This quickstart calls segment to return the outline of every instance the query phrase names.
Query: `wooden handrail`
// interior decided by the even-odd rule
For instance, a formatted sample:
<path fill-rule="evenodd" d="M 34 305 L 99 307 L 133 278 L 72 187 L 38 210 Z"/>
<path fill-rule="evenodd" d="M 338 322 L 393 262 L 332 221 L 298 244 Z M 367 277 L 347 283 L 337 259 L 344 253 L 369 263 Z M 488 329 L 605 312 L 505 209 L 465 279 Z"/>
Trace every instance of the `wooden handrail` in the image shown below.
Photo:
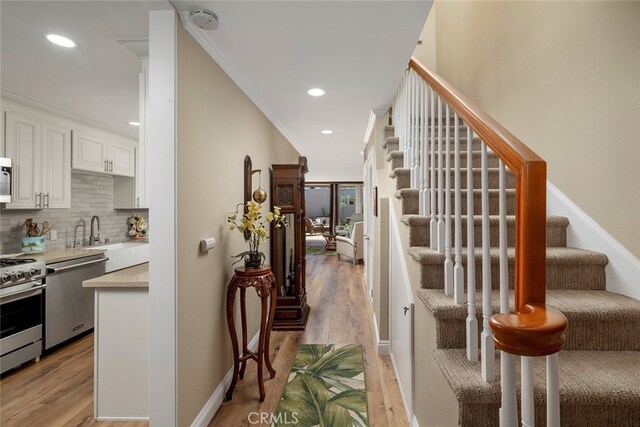
<path fill-rule="evenodd" d="M 515 254 L 515 313 L 492 316 L 490 324 L 493 330 L 497 347 L 510 353 L 530 356 L 551 354 L 559 350 L 564 342 L 564 332 L 567 326 L 567 319 L 563 314 L 546 306 L 546 162 L 532 150 L 437 74 L 425 67 L 413 56 L 408 64 L 458 115 L 503 162 L 516 177 L 516 231 Z"/>

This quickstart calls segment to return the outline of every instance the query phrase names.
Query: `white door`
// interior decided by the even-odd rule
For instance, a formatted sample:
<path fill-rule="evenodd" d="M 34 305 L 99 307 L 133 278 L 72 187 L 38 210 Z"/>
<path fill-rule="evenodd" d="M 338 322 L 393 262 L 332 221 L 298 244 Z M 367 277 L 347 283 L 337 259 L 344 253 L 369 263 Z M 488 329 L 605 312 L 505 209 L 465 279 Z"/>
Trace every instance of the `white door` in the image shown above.
<path fill-rule="evenodd" d="M 391 355 L 396 371 L 401 391 L 408 414 L 408 419 L 413 419 L 413 391 L 414 387 L 413 380 L 414 365 L 413 354 L 414 350 L 413 329 L 414 306 L 413 295 L 405 262 L 404 253 L 393 208 L 390 204 L 389 237 L 390 242 L 389 261 L 389 283 L 390 337 Z"/>
<path fill-rule="evenodd" d="M 364 189 L 365 208 L 364 235 L 365 235 L 364 242 L 365 278 L 367 285 L 369 297 L 373 300 L 374 270 L 374 257 L 375 229 L 375 221 L 374 208 L 377 207 L 377 200 L 374 200 L 375 178 L 374 172 L 375 158 L 375 152 L 371 149 L 372 152 L 365 162 L 364 169 L 365 182 Z"/>
<path fill-rule="evenodd" d="M 6 116 L 6 124 L 5 155 L 12 159 L 12 202 L 6 204 L 6 209 L 34 209 L 42 207 L 42 191 L 41 186 L 42 180 L 41 169 L 42 171 L 41 160 L 42 156 L 41 149 L 41 125 L 39 121 L 7 111 Z"/>
<path fill-rule="evenodd" d="M 54 126 L 46 123 L 43 126 L 43 142 L 42 146 L 43 164 L 43 203 L 44 207 L 53 208 L 70 208 L 71 204 L 71 129 Z"/>
<path fill-rule="evenodd" d="M 109 154 L 108 158 L 110 163 L 109 166 L 109 172 L 114 175 L 134 177 L 135 173 L 135 147 L 122 144 L 110 143 L 109 146 Z"/>
<path fill-rule="evenodd" d="M 75 169 L 96 172 L 100 172 L 104 173 L 108 172 L 108 144 L 105 140 L 79 132 L 74 131 L 72 137 L 72 168 Z"/>

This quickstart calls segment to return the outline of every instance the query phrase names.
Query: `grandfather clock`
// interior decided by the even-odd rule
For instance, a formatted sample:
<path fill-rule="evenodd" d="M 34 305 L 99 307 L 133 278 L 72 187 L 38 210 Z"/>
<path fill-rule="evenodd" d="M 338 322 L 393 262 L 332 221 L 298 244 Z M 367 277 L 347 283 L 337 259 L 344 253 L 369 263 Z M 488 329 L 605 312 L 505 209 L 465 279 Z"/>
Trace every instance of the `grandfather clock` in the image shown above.
<path fill-rule="evenodd" d="M 308 171 L 306 157 L 300 157 L 298 164 L 272 164 L 271 169 L 271 208 L 277 205 L 286 216 L 289 225 L 285 228 L 276 228 L 272 226 L 271 235 L 271 267 L 276 278 L 277 292 L 276 312 L 273 326 L 273 330 L 304 330 L 310 310 L 307 301 L 305 278 L 306 274 L 305 217 L 305 175 Z"/>

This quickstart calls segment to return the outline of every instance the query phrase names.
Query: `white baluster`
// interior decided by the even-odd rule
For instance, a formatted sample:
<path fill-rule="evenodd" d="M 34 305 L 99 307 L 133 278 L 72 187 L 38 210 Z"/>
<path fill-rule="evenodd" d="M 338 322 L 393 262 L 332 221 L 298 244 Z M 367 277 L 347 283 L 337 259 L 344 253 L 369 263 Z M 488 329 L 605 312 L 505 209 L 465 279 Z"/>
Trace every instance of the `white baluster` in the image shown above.
<path fill-rule="evenodd" d="M 419 175 L 420 185 L 420 191 L 419 195 L 420 209 L 419 211 L 420 215 L 428 215 L 428 208 L 429 204 L 427 187 L 428 189 L 428 172 L 429 168 L 428 163 L 428 99 L 428 90 L 426 84 L 423 80 L 420 87 L 421 91 L 421 128 L 420 163 L 420 171 Z"/>
<path fill-rule="evenodd" d="M 462 247 L 461 224 L 461 186 L 460 161 L 459 117 L 456 112 L 454 115 L 454 164 L 455 174 L 454 179 L 455 209 L 455 243 L 454 254 L 455 262 L 453 274 L 454 276 L 454 301 L 458 304 L 464 304 L 464 270 L 462 264 Z"/>
<path fill-rule="evenodd" d="M 430 238 L 430 250 L 437 250 L 437 222 L 436 201 L 437 203 L 436 194 L 436 148 L 435 144 L 436 132 L 436 125 L 435 102 L 436 96 L 435 91 L 431 90 L 431 118 L 430 123 L 431 121 L 430 160 Z"/>
<path fill-rule="evenodd" d="M 411 94 L 412 96 L 411 86 L 412 76 L 410 71 L 407 76 L 407 86 L 406 115 L 406 124 L 405 128 L 406 136 L 406 146 L 404 158 L 404 167 L 407 168 L 411 167 L 411 107 Z"/>
<path fill-rule="evenodd" d="M 533 384 L 533 357 L 521 356 L 521 399 L 522 421 L 522 427 L 534 427 L 535 421 L 535 408 Z"/>
<path fill-rule="evenodd" d="M 419 86 L 421 78 L 414 72 L 414 83 L 413 90 L 414 94 L 413 101 L 413 148 L 414 146 L 413 155 L 413 167 L 411 170 L 411 188 L 420 189 L 420 183 L 418 180 L 420 164 L 420 86 Z"/>
<path fill-rule="evenodd" d="M 510 312 L 509 299 L 509 282 L 508 269 L 507 240 L 506 199 L 505 172 L 505 167 L 501 159 L 499 162 L 499 228 L 500 278 L 500 313 L 506 313 Z M 515 368 L 515 356 L 505 352 L 501 352 L 500 356 L 501 366 L 501 379 L 502 399 L 500 413 L 500 427 L 509 427 L 517 425 L 518 419 L 517 414 L 516 391 Z"/>
<path fill-rule="evenodd" d="M 546 357 L 547 367 L 547 427 L 560 427 L 560 407 L 559 384 L 558 359 L 558 353 L 555 353 Z"/>
<path fill-rule="evenodd" d="M 403 104 L 402 106 L 403 110 L 402 131 L 401 148 L 403 152 L 403 166 L 406 167 L 408 162 L 408 144 L 407 140 L 408 130 L 408 104 L 409 100 L 408 93 L 408 87 L 409 73 L 407 70 L 405 73 L 403 95 Z"/>
<path fill-rule="evenodd" d="M 445 294 L 448 296 L 453 296 L 454 290 L 453 265 L 451 249 L 451 234 L 452 229 L 451 224 L 451 173 L 452 171 L 450 161 L 451 156 L 450 131 L 450 108 L 448 104 L 446 106 L 446 123 L 445 174 L 445 257 L 444 266 Z"/>
<path fill-rule="evenodd" d="M 476 285 L 475 274 L 475 254 L 474 250 L 475 246 L 474 237 L 474 200 L 473 196 L 472 149 L 472 144 L 473 132 L 467 124 L 467 295 L 468 315 L 466 320 L 467 356 L 468 360 L 474 362 L 478 360 L 478 329 L 476 313 L 475 292 Z"/>
<path fill-rule="evenodd" d="M 487 147 L 483 141 L 481 154 L 482 208 L 482 289 L 483 311 L 483 329 L 481 337 L 482 376 L 485 381 L 489 382 L 493 382 L 495 378 L 495 346 L 492 331 L 490 328 L 489 321 L 492 313 L 491 306 L 491 270 L 490 247 L 489 210 L 488 185 L 487 158 Z M 473 194 L 468 194 L 468 197 L 473 197 Z"/>
<path fill-rule="evenodd" d="M 437 229 L 438 239 L 438 251 L 443 254 L 445 249 L 445 234 L 444 211 L 444 194 L 443 171 L 443 139 L 442 106 L 442 100 L 439 96 L 438 101 L 438 201 L 437 205 L 438 217 Z"/>

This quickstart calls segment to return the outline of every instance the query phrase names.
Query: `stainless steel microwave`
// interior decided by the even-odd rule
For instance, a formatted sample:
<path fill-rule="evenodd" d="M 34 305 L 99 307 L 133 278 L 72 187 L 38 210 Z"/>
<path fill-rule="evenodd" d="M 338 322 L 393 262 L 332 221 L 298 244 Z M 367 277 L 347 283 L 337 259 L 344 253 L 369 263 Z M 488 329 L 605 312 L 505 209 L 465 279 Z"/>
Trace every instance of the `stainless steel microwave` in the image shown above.
<path fill-rule="evenodd" d="M 0 203 L 11 203 L 11 190 L 12 186 L 11 182 L 12 174 L 12 163 L 10 158 L 4 158 L 0 157 Z"/>

